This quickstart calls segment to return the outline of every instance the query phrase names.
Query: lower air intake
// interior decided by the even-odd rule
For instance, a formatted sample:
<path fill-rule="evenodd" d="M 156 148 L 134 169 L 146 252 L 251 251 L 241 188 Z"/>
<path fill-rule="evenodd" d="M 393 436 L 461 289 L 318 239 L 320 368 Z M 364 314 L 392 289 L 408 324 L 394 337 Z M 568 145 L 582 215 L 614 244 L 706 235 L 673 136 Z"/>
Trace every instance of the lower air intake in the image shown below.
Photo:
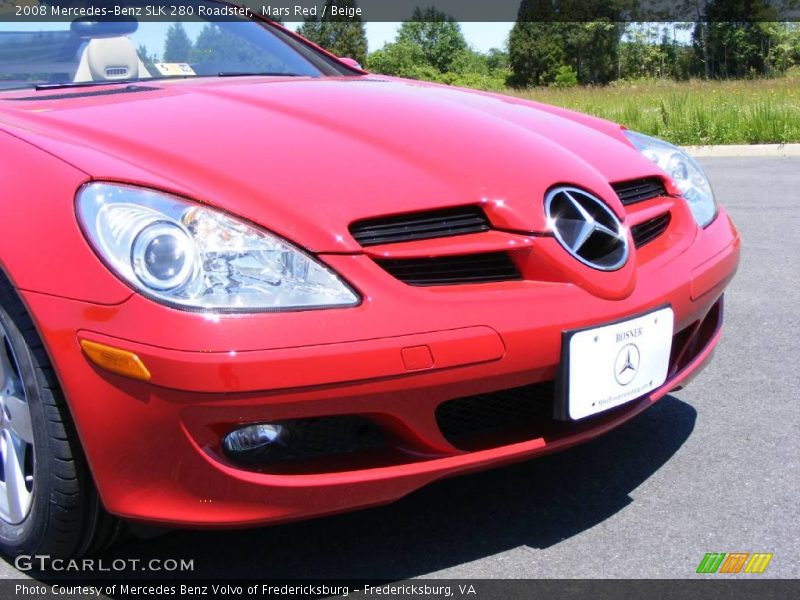
<path fill-rule="evenodd" d="M 447 401 L 437 406 L 435 418 L 444 437 L 457 448 L 471 450 L 489 440 L 495 439 L 499 443 L 490 445 L 503 445 L 536 437 L 542 433 L 541 427 L 551 422 L 554 408 L 554 386 L 553 381 Z"/>

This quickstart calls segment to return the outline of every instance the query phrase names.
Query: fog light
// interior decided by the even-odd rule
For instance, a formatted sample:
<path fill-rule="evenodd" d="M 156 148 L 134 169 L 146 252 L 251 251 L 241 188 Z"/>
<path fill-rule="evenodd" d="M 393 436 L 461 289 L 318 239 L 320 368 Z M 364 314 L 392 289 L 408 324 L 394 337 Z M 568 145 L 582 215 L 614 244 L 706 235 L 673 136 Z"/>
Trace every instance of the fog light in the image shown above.
<path fill-rule="evenodd" d="M 223 447 L 226 453 L 235 459 L 260 458 L 267 457 L 275 451 L 283 451 L 287 446 L 291 437 L 289 429 L 282 425 L 265 423 L 250 425 L 237 429 L 226 435 L 223 441 Z"/>

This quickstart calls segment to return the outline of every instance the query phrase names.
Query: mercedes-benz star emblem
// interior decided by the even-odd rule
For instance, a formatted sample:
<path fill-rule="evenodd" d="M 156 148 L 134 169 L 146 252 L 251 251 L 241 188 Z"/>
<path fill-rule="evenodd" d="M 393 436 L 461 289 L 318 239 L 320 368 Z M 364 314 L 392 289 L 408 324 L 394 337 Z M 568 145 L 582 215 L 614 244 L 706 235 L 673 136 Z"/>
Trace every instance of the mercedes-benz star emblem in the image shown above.
<path fill-rule="evenodd" d="M 625 386 L 632 382 L 638 372 L 640 364 L 640 353 L 638 347 L 634 344 L 626 344 L 619 352 L 615 361 L 614 374 L 617 381 L 620 385 Z"/>
<path fill-rule="evenodd" d="M 607 271 L 617 270 L 625 264 L 629 254 L 628 237 L 623 225 L 611 209 L 594 195 L 575 187 L 559 186 L 551 190 L 547 195 L 545 201 L 545 210 L 549 225 L 558 241 L 570 254 L 581 262 L 595 269 Z"/>

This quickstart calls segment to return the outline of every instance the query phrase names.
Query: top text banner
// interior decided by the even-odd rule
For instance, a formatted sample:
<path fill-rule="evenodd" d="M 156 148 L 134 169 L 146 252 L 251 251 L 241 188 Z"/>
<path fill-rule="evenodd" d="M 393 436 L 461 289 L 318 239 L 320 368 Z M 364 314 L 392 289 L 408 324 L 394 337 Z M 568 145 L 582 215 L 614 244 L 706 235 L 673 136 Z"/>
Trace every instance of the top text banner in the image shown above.
<path fill-rule="evenodd" d="M 177 0 L 166 2 L 139 0 L 104 1 L 98 0 L 0 0 L 0 22 L 36 22 L 71 21 L 81 18 L 96 20 L 119 19 L 135 19 L 141 21 L 231 20 L 258 17 L 289 22 L 308 20 L 359 20 L 367 22 L 395 22 L 411 19 L 416 6 L 432 7 L 461 22 L 553 21 L 567 22 L 605 21 L 624 22 L 689 22 L 693 21 L 740 22 L 800 21 L 800 0 L 753 0 L 746 2 L 726 0 L 326 0 L 240 0 L 229 2 L 213 0 Z"/>

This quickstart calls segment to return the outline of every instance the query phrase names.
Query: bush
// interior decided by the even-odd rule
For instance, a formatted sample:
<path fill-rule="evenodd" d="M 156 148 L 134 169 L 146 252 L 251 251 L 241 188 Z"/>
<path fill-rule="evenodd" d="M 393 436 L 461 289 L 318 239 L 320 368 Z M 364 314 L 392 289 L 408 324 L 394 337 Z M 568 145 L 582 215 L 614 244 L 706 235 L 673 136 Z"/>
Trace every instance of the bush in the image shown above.
<path fill-rule="evenodd" d="M 573 67 L 566 65 L 561 65 L 556 71 L 556 72 L 553 84 L 556 87 L 565 88 L 577 86 L 578 82 L 577 73 Z"/>
<path fill-rule="evenodd" d="M 421 79 L 434 76 L 439 72 L 427 64 L 422 50 L 418 45 L 407 42 L 396 42 L 387 44 L 381 49 L 375 51 L 368 55 L 366 67 L 370 71 L 382 74 L 417 79 Z"/>
<path fill-rule="evenodd" d="M 800 66 L 797 65 L 790 68 L 786 71 L 786 77 L 792 80 L 800 80 Z"/>
<path fill-rule="evenodd" d="M 459 87 L 490 91 L 502 92 L 506 90 L 506 73 L 502 71 L 496 71 L 488 74 L 474 73 L 449 73 L 441 75 L 437 80 L 443 83 Z"/>

